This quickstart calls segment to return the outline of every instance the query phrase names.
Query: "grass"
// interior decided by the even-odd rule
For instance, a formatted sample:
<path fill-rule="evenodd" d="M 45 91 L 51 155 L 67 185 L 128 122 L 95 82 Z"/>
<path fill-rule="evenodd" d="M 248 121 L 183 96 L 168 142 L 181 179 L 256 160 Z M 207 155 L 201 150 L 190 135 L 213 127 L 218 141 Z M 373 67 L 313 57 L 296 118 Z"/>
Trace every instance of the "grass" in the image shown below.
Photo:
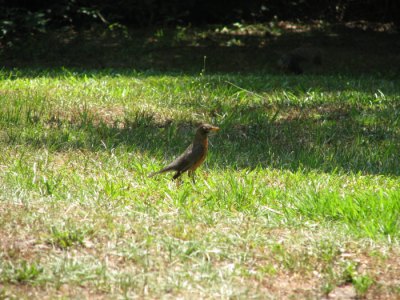
<path fill-rule="evenodd" d="M 80 70 L 72 68 L 28 69 L 2 70 L 0 74 L 0 185 L 0 298 L 213 298 L 318 298 L 340 293 L 373 299 L 398 297 L 400 188 L 399 179 L 400 128 L 399 123 L 399 79 L 376 73 L 359 76 L 333 73 L 292 76 L 270 73 L 208 73 L 206 68 L 201 74 L 120 69 Z M 210 151 L 207 161 L 197 172 L 196 185 L 185 176 L 181 185 L 176 185 L 168 174 L 149 179 L 147 174 L 164 166 L 190 143 L 195 125 L 202 120 L 220 126 L 222 130 L 210 138 Z"/>

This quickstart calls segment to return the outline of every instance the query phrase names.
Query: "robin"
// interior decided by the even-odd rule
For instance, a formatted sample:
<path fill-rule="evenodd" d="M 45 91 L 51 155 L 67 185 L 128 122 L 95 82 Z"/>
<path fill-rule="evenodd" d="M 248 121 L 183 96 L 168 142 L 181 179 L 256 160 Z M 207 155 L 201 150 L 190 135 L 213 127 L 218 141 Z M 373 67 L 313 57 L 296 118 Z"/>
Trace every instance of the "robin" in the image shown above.
<path fill-rule="evenodd" d="M 201 124 L 197 129 L 194 140 L 183 153 L 167 166 L 159 171 L 150 174 L 149 177 L 153 177 L 154 175 L 166 172 L 172 171 L 176 171 L 172 179 L 176 179 L 180 176 L 185 172 L 188 171 L 188 175 L 194 180 L 194 172 L 201 164 L 205 160 L 208 150 L 208 134 L 219 130 L 219 128 L 208 124 Z"/>

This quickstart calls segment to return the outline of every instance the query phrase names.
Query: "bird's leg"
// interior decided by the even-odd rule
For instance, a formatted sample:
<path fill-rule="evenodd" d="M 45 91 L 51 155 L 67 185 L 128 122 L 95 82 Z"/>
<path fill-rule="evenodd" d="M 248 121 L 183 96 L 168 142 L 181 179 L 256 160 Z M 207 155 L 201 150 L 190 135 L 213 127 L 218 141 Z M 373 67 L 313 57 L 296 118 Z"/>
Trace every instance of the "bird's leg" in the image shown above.
<path fill-rule="evenodd" d="M 177 179 L 180 175 L 181 177 L 182 172 L 178 171 L 177 170 L 177 174 L 176 172 L 174 176 L 173 175 L 173 180 Z"/>
<path fill-rule="evenodd" d="M 176 180 L 176 185 L 178 188 L 181 184 L 181 180 L 179 179 L 178 179 L 181 175 L 183 173 L 179 171 L 178 170 L 176 174 L 175 172 L 175 176 L 174 174 L 172 181 L 173 180 L 177 179 L 179 180 Z"/>
<path fill-rule="evenodd" d="M 195 175 L 194 171 L 190 170 L 189 172 L 188 170 L 188 176 L 191 177 L 191 178 L 194 184 L 195 182 Z"/>

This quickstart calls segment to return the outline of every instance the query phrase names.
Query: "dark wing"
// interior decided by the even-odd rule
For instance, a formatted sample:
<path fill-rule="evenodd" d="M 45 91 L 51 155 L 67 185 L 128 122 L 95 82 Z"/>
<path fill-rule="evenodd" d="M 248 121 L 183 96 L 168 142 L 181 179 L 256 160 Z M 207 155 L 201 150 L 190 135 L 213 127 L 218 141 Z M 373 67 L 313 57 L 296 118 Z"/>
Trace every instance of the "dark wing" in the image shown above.
<path fill-rule="evenodd" d="M 202 158 L 205 150 L 203 145 L 199 144 L 191 144 L 182 155 L 181 155 L 177 158 L 168 166 L 166 168 L 170 167 L 172 171 L 173 170 L 184 172 L 188 170 Z"/>
<path fill-rule="evenodd" d="M 204 153 L 204 148 L 202 145 L 198 144 L 194 146 L 192 144 L 188 146 L 188 147 L 183 153 L 172 162 L 164 168 L 161 170 L 150 174 L 149 177 L 151 177 L 157 174 L 158 174 L 170 171 L 178 171 L 179 173 L 183 173 L 189 169 L 196 163 L 201 159 Z"/>

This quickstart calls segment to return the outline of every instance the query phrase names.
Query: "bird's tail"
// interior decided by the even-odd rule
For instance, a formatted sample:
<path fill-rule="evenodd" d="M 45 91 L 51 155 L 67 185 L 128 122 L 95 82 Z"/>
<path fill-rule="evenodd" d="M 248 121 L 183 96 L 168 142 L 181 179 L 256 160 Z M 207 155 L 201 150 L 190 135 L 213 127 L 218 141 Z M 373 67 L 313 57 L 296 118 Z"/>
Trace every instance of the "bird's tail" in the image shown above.
<path fill-rule="evenodd" d="M 148 175 L 148 178 L 151 178 L 155 176 L 156 175 L 167 172 L 171 170 L 171 168 L 167 167 L 159 171 L 153 172 Z"/>
<path fill-rule="evenodd" d="M 153 172 L 148 175 L 148 176 L 146 177 L 151 178 L 160 173 L 158 170 L 157 172 Z"/>

